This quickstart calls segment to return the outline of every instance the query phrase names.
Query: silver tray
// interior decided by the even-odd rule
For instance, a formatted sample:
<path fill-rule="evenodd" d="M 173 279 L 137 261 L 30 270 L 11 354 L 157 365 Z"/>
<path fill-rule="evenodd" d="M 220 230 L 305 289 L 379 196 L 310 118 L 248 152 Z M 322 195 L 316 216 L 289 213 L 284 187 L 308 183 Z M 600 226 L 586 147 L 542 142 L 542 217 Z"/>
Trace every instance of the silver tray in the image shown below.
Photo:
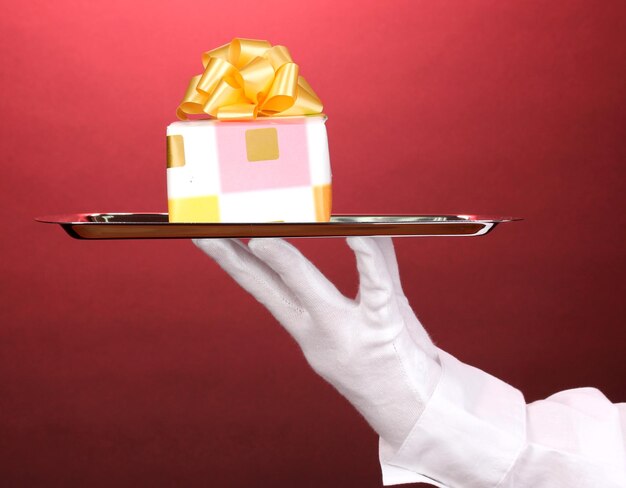
<path fill-rule="evenodd" d="M 272 237 L 333 237 L 356 236 L 417 236 L 421 237 L 440 236 L 478 236 L 488 234 L 497 224 L 520 219 L 505 217 L 492 217 L 467 215 L 334 215 L 329 222 L 297 223 L 169 223 L 167 213 L 81 213 L 40 217 L 35 219 L 40 222 L 58 224 L 73 238 L 82 239 L 179 239 L 202 238 L 249 238 Z"/>

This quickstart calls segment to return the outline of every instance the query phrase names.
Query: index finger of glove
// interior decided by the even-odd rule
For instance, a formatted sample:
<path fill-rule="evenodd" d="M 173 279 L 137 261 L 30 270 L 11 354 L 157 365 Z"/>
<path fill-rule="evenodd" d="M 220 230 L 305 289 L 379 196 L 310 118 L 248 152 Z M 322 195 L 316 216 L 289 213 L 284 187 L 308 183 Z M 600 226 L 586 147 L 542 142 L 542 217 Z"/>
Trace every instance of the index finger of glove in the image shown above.
<path fill-rule="evenodd" d="M 332 313 L 338 309 L 351 303 L 317 268 L 292 245 L 280 239 L 254 239 L 249 242 L 249 247 L 255 255 L 265 262 L 278 274 L 304 307 L 318 322 L 325 323 L 332 319 Z"/>
<path fill-rule="evenodd" d="M 194 244 L 213 259 L 243 288 L 252 295 L 267 308 L 278 321 L 289 330 L 293 326 L 302 326 L 302 317 L 305 312 L 297 297 L 288 288 L 274 271 L 250 252 L 244 244 L 235 239 L 193 239 Z"/>

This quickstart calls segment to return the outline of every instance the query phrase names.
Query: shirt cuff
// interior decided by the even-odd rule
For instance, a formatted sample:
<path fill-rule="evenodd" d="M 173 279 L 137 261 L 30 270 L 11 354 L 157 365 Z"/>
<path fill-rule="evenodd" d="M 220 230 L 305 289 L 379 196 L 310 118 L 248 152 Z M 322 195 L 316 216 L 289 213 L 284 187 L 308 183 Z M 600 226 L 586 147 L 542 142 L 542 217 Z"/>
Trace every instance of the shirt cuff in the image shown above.
<path fill-rule="evenodd" d="M 496 487 L 512 467 L 526 441 L 526 406 L 524 398 L 520 391 L 498 379 L 478 369 L 461 362 L 444 351 L 438 350 L 442 369 L 441 378 L 423 412 L 399 450 L 389 458 L 384 460 L 381 454 L 381 465 L 384 485 L 420 482 L 429 483 L 439 487 L 489 488 Z"/>

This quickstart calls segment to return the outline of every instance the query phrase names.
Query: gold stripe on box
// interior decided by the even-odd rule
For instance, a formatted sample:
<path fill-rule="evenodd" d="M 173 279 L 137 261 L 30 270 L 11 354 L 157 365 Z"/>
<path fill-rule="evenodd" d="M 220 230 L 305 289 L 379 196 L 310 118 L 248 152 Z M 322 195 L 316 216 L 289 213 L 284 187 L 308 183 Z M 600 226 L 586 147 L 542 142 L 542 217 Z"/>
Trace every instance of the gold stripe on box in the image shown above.
<path fill-rule="evenodd" d="M 167 168 L 181 167 L 185 166 L 184 140 L 182 135 L 168 135 L 167 138 Z"/>

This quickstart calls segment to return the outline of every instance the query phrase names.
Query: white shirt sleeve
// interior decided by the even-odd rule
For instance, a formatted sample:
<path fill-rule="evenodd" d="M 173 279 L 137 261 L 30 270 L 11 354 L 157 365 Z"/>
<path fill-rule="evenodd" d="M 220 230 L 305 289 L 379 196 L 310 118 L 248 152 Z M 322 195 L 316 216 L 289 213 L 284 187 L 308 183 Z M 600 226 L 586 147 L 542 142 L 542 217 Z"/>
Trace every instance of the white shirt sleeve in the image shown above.
<path fill-rule="evenodd" d="M 613 404 L 598 390 L 590 388 L 568 390 L 527 405 L 520 391 L 481 370 L 462 363 L 439 349 L 442 372 L 440 380 L 424 411 L 400 449 L 392 454 L 381 439 L 380 456 L 384 485 L 423 482 L 443 488 L 551 488 L 626 487 L 626 404 Z"/>

